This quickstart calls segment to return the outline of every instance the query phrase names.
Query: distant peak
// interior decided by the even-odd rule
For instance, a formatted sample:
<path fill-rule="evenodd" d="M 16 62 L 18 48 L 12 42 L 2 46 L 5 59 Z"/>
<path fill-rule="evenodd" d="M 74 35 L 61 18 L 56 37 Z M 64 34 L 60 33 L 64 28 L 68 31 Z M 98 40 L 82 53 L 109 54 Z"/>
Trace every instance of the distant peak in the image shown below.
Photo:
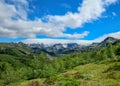
<path fill-rule="evenodd" d="M 112 37 L 108 37 L 104 40 L 116 40 L 116 38 Z"/>
<path fill-rule="evenodd" d="M 108 37 L 103 41 L 106 42 L 113 42 L 117 40 L 116 38 L 112 37 Z"/>

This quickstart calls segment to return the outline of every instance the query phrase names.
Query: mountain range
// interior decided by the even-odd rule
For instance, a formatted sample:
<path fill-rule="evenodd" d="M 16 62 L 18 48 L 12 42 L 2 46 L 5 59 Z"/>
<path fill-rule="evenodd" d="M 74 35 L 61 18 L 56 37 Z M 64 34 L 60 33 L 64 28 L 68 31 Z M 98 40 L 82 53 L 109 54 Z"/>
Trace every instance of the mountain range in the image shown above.
<path fill-rule="evenodd" d="M 82 45 L 75 43 L 67 43 L 63 44 L 61 43 L 50 45 L 46 45 L 42 43 L 40 44 L 41 43 L 34 44 L 36 43 L 30 44 L 25 44 L 21 42 L 17 43 L 0 43 L 0 53 L 3 54 L 8 54 L 18 56 L 27 56 L 32 54 L 33 53 L 40 54 L 42 52 L 46 53 L 46 54 L 51 56 L 54 57 L 54 56 L 56 57 L 67 54 L 78 52 L 84 52 L 91 51 L 96 49 L 100 49 L 109 45 L 109 44 L 113 44 L 113 45 L 117 43 L 120 43 L 120 40 L 112 37 L 107 37 L 106 39 L 99 43 L 93 43 L 89 45 Z"/>
<path fill-rule="evenodd" d="M 120 40 L 112 37 L 107 37 L 107 38 L 102 41 L 103 42 L 98 43 L 94 43 L 87 45 L 82 45 L 75 43 L 63 43 L 65 44 L 59 43 L 51 45 L 46 45 L 42 43 L 40 44 L 41 43 L 34 44 L 36 43 L 31 44 L 27 44 L 27 46 L 31 47 L 34 51 L 34 52 L 39 53 L 42 51 L 43 51 L 51 55 L 53 55 L 57 56 L 71 53 L 78 52 L 84 52 L 93 50 L 103 48 L 101 47 L 105 47 L 109 45 L 110 44 L 114 44 L 118 42 L 120 42 Z"/>

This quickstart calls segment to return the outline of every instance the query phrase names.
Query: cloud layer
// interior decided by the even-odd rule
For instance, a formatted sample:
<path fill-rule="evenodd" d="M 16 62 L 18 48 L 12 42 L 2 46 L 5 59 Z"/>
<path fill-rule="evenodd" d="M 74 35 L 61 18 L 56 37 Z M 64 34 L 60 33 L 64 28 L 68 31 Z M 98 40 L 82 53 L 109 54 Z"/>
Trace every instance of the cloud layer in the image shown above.
<path fill-rule="evenodd" d="M 42 43 L 48 45 L 59 44 L 59 43 L 63 44 L 70 43 L 76 43 L 82 45 L 88 45 L 92 43 L 92 41 L 86 40 L 70 40 L 66 39 L 68 40 L 60 39 L 51 39 L 47 38 L 45 39 L 29 39 L 22 41 L 23 43 L 30 44 L 35 44 L 33 43 L 37 44 L 37 43 L 41 44 Z"/>
<path fill-rule="evenodd" d="M 30 38 L 34 38 L 38 35 L 44 35 L 49 37 L 60 38 L 75 38 L 80 39 L 78 38 L 83 38 L 89 34 L 89 32 L 87 31 L 76 33 L 71 34 L 67 33 L 65 33 L 67 27 L 68 28 L 75 29 L 79 27 L 81 27 L 86 23 L 88 23 L 96 20 L 102 16 L 102 13 L 106 11 L 105 8 L 110 5 L 118 1 L 116 0 L 83 0 L 82 4 L 77 8 L 77 12 L 73 13 L 72 12 L 68 12 L 64 15 L 60 16 L 58 15 L 52 16 L 54 15 L 49 15 L 43 18 L 38 18 L 34 20 L 29 20 L 28 15 L 28 11 L 30 11 L 29 6 L 29 2 L 26 0 L 0 0 L 0 37 L 13 38 L 21 37 Z M 45 20 L 46 22 L 43 21 Z M 6 2 L 7 1 L 9 2 Z"/>
<path fill-rule="evenodd" d="M 49 45 L 61 43 L 61 44 L 72 43 L 76 43 L 82 45 L 88 45 L 93 43 L 94 42 L 99 42 L 97 43 L 101 42 L 108 37 L 113 37 L 119 39 L 120 39 L 120 31 L 118 32 L 117 32 L 106 34 L 100 37 L 93 40 L 70 40 L 66 39 L 68 40 L 64 39 L 66 40 L 58 39 L 28 39 L 23 41 L 23 42 L 28 44 L 37 43 L 41 43 Z"/>

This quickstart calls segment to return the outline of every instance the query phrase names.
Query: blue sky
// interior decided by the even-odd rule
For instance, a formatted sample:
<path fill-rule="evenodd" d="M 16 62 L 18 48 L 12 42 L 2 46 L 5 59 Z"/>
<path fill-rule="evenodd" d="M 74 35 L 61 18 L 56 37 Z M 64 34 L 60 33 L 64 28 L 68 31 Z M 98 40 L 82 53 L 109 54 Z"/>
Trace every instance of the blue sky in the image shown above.
<path fill-rule="evenodd" d="M 60 40 L 80 40 L 93 41 L 97 42 L 101 41 L 107 37 L 110 36 L 120 39 L 120 1 L 118 0 L 68 0 L 70 1 L 62 0 L 0 0 L 0 42 L 12 42 L 25 41 L 29 42 L 37 40 L 47 39 Z"/>

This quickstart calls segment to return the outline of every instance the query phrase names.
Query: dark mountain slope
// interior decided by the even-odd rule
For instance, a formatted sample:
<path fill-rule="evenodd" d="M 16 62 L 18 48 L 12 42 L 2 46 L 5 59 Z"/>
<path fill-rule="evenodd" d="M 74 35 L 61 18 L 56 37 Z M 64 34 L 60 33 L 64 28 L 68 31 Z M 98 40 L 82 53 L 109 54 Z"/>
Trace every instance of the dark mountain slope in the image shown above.
<path fill-rule="evenodd" d="M 120 40 L 118 39 L 116 39 L 112 37 L 109 37 L 107 38 L 97 45 L 97 47 L 105 47 L 109 45 L 110 44 L 112 44 Z"/>
<path fill-rule="evenodd" d="M 16 56 L 21 56 L 19 57 L 24 56 L 26 55 L 26 56 L 31 54 L 33 51 L 30 49 L 32 48 L 30 48 L 26 45 L 21 42 L 17 43 L 0 43 L 0 54 L 6 54 Z"/>

